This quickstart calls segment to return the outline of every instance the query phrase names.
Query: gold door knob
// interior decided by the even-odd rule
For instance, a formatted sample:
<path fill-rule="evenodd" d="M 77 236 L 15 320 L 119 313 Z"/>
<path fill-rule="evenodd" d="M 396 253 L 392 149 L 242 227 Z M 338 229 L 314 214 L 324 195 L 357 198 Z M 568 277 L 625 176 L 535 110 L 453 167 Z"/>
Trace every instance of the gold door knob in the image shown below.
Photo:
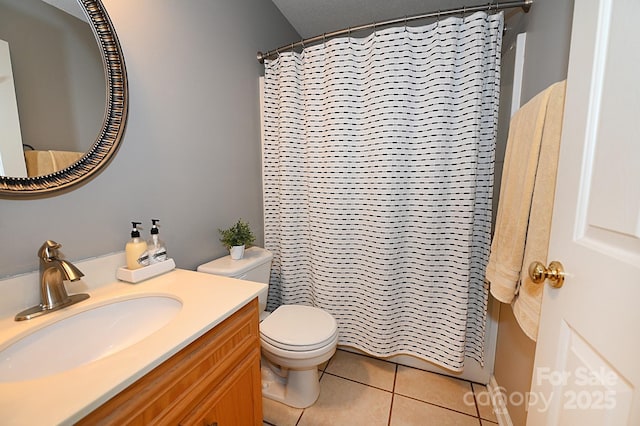
<path fill-rule="evenodd" d="M 563 265 L 557 261 L 552 261 L 547 269 L 540 261 L 534 261 L 529 266 L 528 272 L 530 277 L 535 284 L 543 283 L 547 278 L 550 282 L 550 285 L 555 288 L 561 288 L 563 285 L 565 275 Z"/>

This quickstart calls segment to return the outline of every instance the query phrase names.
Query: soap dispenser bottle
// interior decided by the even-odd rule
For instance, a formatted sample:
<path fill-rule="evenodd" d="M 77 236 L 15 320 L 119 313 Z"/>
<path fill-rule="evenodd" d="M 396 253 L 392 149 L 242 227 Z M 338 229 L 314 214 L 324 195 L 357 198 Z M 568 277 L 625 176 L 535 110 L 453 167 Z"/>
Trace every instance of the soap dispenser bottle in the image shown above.
<path fill-rule="evenodd" d="M 126 244 L 125 249 L 127 268 L 133 270 L 138 269 L 149 264 L 149 260 L 147 250 L 147 244 L 144 240 L 140 238 L 140 234 L 137 225 L 141 225 L 141 222 L 132 222 L 131 240 Z"/>
<path fill-rule="evenodd" d="M 167 252 L 166 247 L 163 241 L 159 237 L 159 230 L 157 224 L 160 221 L 157 219 L 152 219 L 152 227 L 150 231 L 151 237 L 147 245 L 148 246 L 147 250 L 148 250 L 149 259 L 151 264 L 161 262 L 167 260 Z"/>

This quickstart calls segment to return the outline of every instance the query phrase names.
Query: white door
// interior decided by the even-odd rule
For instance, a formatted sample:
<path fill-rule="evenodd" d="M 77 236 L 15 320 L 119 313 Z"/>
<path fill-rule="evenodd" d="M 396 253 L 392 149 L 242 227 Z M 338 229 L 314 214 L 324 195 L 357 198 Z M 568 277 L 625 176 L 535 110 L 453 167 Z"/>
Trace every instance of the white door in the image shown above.
<path fill-rule="evenodd" d="M 640 425 L 640 247 L 640 0 L 576 0 L 574 13 L 564 121 L 548 261 L 557 260 L 563 264 L 566 274 L 564 286 L 558 289 L 545 285 L 527 425 Z"/>
<path fill-rule="evenodd" d="M 10 56 L 9 45 L 6 41 L 0 39 L 0 151 L 0 176 L 27 177 L 27 173 L 24 156 L 14 81 Z"/>

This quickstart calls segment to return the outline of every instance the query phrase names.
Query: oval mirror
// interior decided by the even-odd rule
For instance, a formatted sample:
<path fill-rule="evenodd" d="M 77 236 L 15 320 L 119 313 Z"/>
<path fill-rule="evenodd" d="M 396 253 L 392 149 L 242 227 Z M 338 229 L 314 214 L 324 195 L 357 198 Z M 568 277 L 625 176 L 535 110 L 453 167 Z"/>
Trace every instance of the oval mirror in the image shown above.
<path fill-rule="evenodd" d="M 128 91 L 124 58 L 112 24 L 100 0 L 38 0 L 37 12 L 25 9 L 27 4 L 36 0 L 0 0 L 0 108 L 0 112 L 12 111 L 11 99 L 4 97 L 8 92 L 13 98 L 16 132 L 10 134 L 13 116 L 0 117 L 4 129 L 0 129 L 0 196 L 6 198 L 46 195 L 67 189 L 84 181 L 106 166 L 117 150 L 126 124 L 128 104 Z M 40 47 L 40 51 L 14 55 L 13 47 L 9 56 L 9 47 L 28 45 L 28 38 L 33 38 L 32 44 Z M 27 32 L 22 28 L 12 30 L 21 37 L 11 35 L 11 27 L 23 20 L 32 29 L 37 22 L 45 28 Z M 20 64 L 12 63 L 20 55 L 28 57 L 24 62 L 46 64 L 27 69 Z M 46 101 L 39 97 L 39 86 L 46 84 L 56 88 L 47 94 Z M 37 120 L 21 116 L 24 110 L 30 113 L 40 108 Z M 17 169 L 10 166 L 11 154 L 23 162 Z M 78 40 L 72 40 L 69 34 L 78 32 Z M 60 67 L 54 66 L 54 61 L 67 61 Z M 2 147 L 11 140 L 16 148 Z M 92 35 L 83 35 L 80 31 L 90 31 Z M 4 50 L 8 59 L 3 61 Z M 54 37 L 57 43 L 49 43 Z M 58 68 L 67 69 L 61 73 Z"/>

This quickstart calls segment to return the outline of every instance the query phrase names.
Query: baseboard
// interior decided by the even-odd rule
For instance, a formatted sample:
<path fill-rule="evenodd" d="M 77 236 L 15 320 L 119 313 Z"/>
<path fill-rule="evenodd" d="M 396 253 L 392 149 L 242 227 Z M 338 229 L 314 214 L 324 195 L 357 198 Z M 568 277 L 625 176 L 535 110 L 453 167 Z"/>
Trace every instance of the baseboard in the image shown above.
<path fill-rule="evenodd" d="M 492 374 L 490 381 L 487 385 L 487 388 L 490 395 L 494 410 L 496 414 L 497 419 L 500 426 L 513 426 L 513 424 L 508 411 L 505 399 L 504 389 L 499 386 L 494 376 Z"/>

